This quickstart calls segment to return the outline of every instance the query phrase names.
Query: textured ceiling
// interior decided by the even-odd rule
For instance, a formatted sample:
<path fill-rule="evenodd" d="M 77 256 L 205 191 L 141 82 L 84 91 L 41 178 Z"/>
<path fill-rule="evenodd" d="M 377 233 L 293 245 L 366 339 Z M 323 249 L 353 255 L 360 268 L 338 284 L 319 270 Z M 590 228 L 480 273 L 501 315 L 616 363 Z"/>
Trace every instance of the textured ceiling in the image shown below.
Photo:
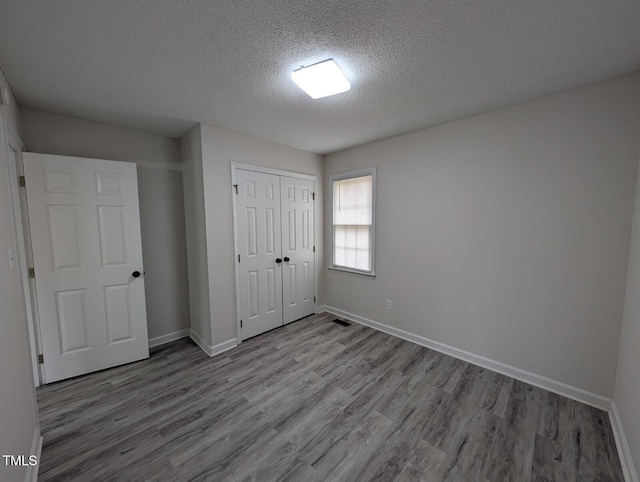
<path fill-rule="evenodd" d="M 0 0 L 0 63 L 21 105 L 178 138 L 198 121 L 314 152 L 327 153 L 595 82 L 640 69 L 640 1 L 636 0 L 261 0 L 62 0 L 50 1 Z M 291 70 L 328 58 L 335 58 L 353 85 L 348 93 L 313 101 L 290 81 Z"/>

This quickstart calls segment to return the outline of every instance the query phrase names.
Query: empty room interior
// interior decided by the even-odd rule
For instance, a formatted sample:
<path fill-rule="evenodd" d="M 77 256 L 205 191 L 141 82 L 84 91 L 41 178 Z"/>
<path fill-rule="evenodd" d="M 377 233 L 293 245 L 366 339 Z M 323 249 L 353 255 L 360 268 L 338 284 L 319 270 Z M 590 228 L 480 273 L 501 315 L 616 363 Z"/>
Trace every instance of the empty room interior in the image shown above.
<path fill-rule="evenodd" d="M 640 8 L 639 0 L 583 1 L 315 1 L 4 0 L 0 1 L 0 481 L 482 481 L 639 481 L 640 455 Z"/>

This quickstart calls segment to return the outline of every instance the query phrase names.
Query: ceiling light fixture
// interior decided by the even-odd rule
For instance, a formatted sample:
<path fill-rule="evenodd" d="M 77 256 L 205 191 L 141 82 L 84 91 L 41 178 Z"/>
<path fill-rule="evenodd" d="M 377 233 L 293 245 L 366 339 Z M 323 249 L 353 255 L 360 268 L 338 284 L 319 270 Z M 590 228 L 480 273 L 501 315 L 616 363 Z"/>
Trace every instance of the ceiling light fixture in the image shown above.
<path fill-rule="evenodd" d="M 329 59 L 307 67 L 303 67 L 291 73 L 291 79 L 306 93 L 314 99 L 318 99 L 348 91 L 351 87 L 349 80 L 345 77 L 339 67 L 333 59 Z"/>

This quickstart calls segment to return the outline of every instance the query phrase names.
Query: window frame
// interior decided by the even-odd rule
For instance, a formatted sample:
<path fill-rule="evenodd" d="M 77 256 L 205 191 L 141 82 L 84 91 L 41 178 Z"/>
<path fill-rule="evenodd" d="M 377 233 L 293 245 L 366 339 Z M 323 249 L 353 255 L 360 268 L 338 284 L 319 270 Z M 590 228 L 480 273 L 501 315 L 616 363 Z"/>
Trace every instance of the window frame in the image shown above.
<path fill-rule="evenodd" d="M 331 228 L 330 247 L 331 253 L 329 269 L 331 271 L 354 275 L 369 278 L 375 278 L 375 260 L 376 216 L 376 192 L 377 188 L 376 167 L 372 167 L 331 175 L 329 178 L 329 194 L 330 206 Z M 335 248 L 334 250 L 335 238 L 334 209 L 334 182 L 343 180 L 366 176 L 372 176 L 372 218 L 370 248 L 370 271 L 347 267 L 335 264 Z"/>

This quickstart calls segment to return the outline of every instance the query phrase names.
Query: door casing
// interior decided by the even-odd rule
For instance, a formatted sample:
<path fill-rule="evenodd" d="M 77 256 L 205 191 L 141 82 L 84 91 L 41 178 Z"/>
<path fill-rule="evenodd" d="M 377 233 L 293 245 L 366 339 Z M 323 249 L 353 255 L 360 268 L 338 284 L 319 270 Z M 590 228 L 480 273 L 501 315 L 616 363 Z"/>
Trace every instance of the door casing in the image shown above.
<path fill-rule="evenodd" d="M 238 202 L 236 192 L 234 186 L 237 185 L 237 170 L 244 170 L 290 177 L 308 180 L 312 181 L 314 194 L 317 194 L 317 176 L 289 171 L 254 165 L 236 162 L 231 162 L 231 189 L 233 213 L 234 255 L 235 288 L 236 296 L 236 329 L 238 345 L 242 343 L 241 326 L 240 274 L 237 258 L 240 253 L 238 242 Z M 318 245 L 317 234 L 319 225 L 317 203 L 314 212 L 314 235 L 313 244 L 316 248 L 314 255 L 315 271 L 314 278 L 314 300 L 315 312 L 317 312 L 318 282 Z"/>
<path fill-rule="evenodd" d="M 38 354 L 42 352 L 37 310 L 33 306 L 37 302 L 34 281 L 28 277 L 28 267 L 32 258 L 30 240 L 27 234 L 28 228 L 28 212 L 26 206 L 24 189 L 19 186 L 18 177 L 23 175 L 22 154 L 25 150 L 25 146 L 17 134 L 7 126 L 4 118 L 0 113 L 0 148 L 4 149 L 7 157 L 8 179 L 10 201 L 13 214 L 15 245 L 15 260 L 21 283 L 29 341 L 30 356 L 34 386 L 38 388 L 43 382 L 44 378 L 43 365 L 38 364 Z"/>

